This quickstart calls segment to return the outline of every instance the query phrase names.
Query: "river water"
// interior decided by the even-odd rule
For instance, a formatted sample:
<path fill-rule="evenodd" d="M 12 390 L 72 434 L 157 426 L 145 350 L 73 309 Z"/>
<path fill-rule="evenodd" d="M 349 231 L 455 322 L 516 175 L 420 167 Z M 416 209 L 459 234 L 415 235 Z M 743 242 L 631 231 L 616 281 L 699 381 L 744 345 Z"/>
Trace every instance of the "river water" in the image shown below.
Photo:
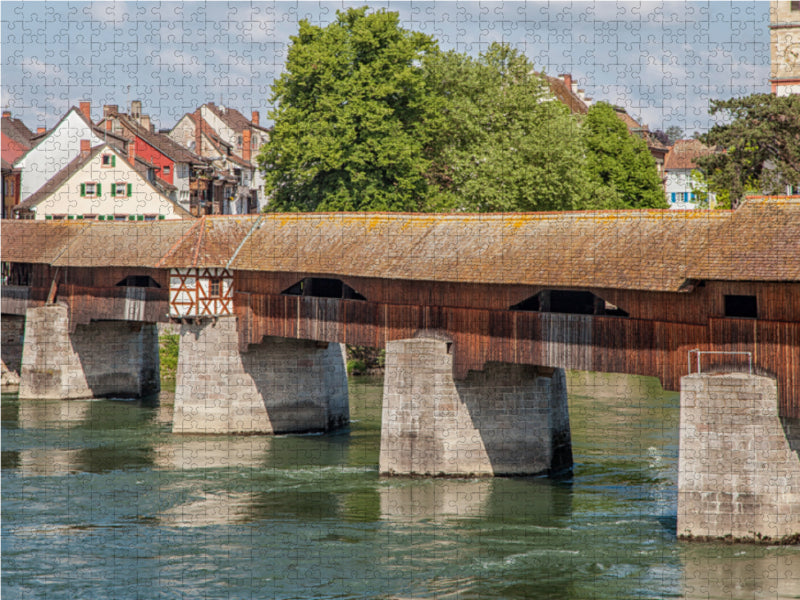
<path fill-rule="evenodd" d="M 331 435 L 247 436 L 177 436 L 170 433 L 171 409 L 168 396 L 155 405 L 119 400 L 71 401 L 19 401 L 13 396 L 2 397 L 2 597 L 62 599 L 249 598 L 529 598 L 580 599 L 669 598 L 800 598 L 800 548 L 679 542 L 676 538 L 678 394 L 661 391 L 654 379 L 574 373 L 570 375 L 570 413 L 575 463 L 571 478 L 428 479 L 380 478 L 378 472 L 382 381 L 362 378 L 351 381 L 351 429 Z"/>

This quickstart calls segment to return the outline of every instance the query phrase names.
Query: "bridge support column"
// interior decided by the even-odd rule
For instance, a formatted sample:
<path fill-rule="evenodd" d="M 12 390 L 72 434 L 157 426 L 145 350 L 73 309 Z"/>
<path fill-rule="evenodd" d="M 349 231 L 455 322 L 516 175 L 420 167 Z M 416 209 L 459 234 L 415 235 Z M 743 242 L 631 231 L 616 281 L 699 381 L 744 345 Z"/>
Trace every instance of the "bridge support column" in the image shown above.
<path fill-rule="evenodd" d="M 554 474 L 572 467 L 572 458 L 565 375 L 563 369 L 544 369 L 526 365 L 488 363 L 483 371 L 470 373 L 464 381 L 453 380 L 451 344 L 437 339 L 417 338 L 387 343 L 382 418 L 380 473 L 391 475 L 441 475 L 445 476 Z"/>
<path fill-rule="evenodd" d="M 776 381 L 770 378 L 737 373 L 714 375 L 694 374 L 681 379 L 681 400 L 678 499 L 678 533 L 679 537 L 758 539 L 769 538 L 773 540 L 800 535 L 800 458 L 790 445 L 778 415 Z"/>
<path fill-rule="evenodd" d="M 247 352 L 239 352 L 236 316 L 181 325 L 173 426 L 173 433 L 278 433 L 324 431 L 341 427 L 349 422 L 348 388 L 343 346 L 339 344 L 270 337 L 257 344 L 251 344 Z"/>
<path fill-rule="evenodd" d="M 22 351 L 24 333 L 25 317 L 20 315 L 3 314 L 0 329 L 2 336 L 0 343 L 0 351 L 2 355 L 2 360 L 0 366 L 0 383 L 5 388 L 16 388 L 19 383 L 19 375 L 21 367 Z"/>
<path fill-rule="evenodd" d="M 25 399 L 64 399 L 106 396 L 124 396 L 141 397 L 157 393 L 160 388 L 157 328 L 155 324 L 119 321 L 99 321 L 77 326 L 73 332 L 69 332 L 69 316 L 67 307 L 57 305 L 26 309 L 26 314 L 20 378 L 19 397 Z"/>

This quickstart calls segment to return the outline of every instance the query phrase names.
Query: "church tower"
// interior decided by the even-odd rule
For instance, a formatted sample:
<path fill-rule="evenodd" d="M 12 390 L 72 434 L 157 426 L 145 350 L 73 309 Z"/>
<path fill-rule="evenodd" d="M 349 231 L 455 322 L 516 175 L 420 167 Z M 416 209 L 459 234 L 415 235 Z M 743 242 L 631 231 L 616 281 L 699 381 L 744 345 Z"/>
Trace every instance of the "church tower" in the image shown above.
<path fill-rule="evenodd" d="M 770 44 L 771 62 L 770 79 L 772 93 L 781 96 L 792 94 L 800 94 L 800 1 L 790 0 L 771 0 L 770 7 Z"/>

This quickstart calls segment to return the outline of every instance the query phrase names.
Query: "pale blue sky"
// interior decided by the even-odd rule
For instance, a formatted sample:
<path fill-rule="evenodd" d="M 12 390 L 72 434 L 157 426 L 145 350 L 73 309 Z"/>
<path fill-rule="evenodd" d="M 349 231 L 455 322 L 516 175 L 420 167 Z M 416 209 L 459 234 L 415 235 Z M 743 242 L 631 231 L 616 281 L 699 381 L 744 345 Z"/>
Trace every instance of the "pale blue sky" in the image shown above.
<path fill-rule="evenodd" d="M 129 105 L 130 100 L 142 99 L 144 112 L 151 115 L 157 127 L 170 128 L 185 113 L 208 101 L 222 102 L 249 116 L 252 109 L 261 111 L 263 125 L 268 122 L 270 84 L 282 72 L 290 36 L 296 33 L 300 18 L 322 25 L 332 21 L 338 8 L 367 5 L 399 12 L 402 26 L 434 36 L 442 47 L 476 55 L 494 41 L 510 42 L 549 75 L 570 72 L 590 97 L 619 104 L 654 129 L 677 125 L 688 132 L 703 131 L 711 124 L 707 113 L 709 100 L 769 91 L 769 2 L 730 2 L 138 2 L 1 2 L 2 66 L 0 103 L 34 130 L 38 126 L 51 127 L 70 105 L 91 99 L 95 121 L 101 116 L 103 104 Z"/>

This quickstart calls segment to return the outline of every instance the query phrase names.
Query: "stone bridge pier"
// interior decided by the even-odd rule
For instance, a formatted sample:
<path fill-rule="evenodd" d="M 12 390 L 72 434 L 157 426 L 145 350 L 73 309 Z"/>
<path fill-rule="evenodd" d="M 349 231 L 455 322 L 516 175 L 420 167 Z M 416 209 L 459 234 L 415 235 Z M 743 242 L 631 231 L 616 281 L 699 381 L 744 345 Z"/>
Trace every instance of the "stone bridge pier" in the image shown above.
<path fill-rule="evenodd" d="M 379 472 L 389 475 L 477 476 L 555 474 L 572 467 L 572 457 L 565 374 L 563 369 L 544 368 L 527 365 L 487 363 L 483 371 L 470 371 L 465 380 L 455 380 L 452 375 L 453 359 L 451 341 L 431 338 L 416 338 L 388 342 L 386 352 Z"/>
<path fill-rule="evenodd" d="M 108 396 L 143 397 L 157 393 L 160 389 L 160 382 L 157 326 L 153 323 L 114 321 L 93 321 L 87 324 L 79 324 L 70 332 L 69 309 L 61 304 L 26 309 L 20 372 L 19 397 L 23 399 L 67 399 Z"/>
<path fill-rule="evenodd" d="M 681 400 L 677 531 L 681 538 L 715 538 L 728 537 L 745 540 L 771 539 L 796 539 L 800 534 L 800 435 L 794 430 L 798 420 L 781 420 L 778 415 L 777 388 L 775 379 L 739 373 L 721 374 L 691 374 L 681 379 Z"/>
<path fill-rule="evenodd" d="M 255 433 L 275 434 L 297 432 L 328 431 L 349 423 L 348 390 L 344 348 L 342 344 L 272 337 L 267 337 L 257 344 L 251 344 L 246 352 L 240 352 L 236 316 L 196 319 L 181 325 L 173 424 L 173 433 L 212 433 L 216 434 Z"/>

